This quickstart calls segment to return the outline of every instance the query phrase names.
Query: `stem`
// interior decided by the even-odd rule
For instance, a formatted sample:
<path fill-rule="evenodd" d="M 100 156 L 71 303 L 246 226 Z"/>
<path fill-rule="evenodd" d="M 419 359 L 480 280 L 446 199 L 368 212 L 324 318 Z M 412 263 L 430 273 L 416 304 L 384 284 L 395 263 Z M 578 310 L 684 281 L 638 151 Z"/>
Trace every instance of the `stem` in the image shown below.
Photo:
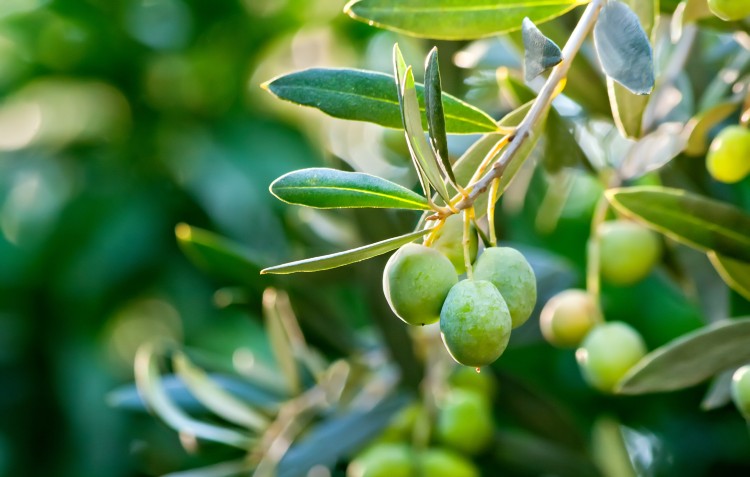
<path fill-rule="evenodd" d="M 485 192 L 490 185 L 492 181 L 500 177 L 509 164 L 516 156 L 521 147 L 532 135 L 533 131 L 546 115 L 555 96 L 559 91 L 558 87 L 565 79 L 572 62 L 596 21 L 604 0 L 593 0 L 587 7 L 562 51 L 563 61 L 554 68 L 526 116 L 518 127 L 515 136 L 491 170 L 480 179 L 466 188 L 472 191 L 456 205 L 457 209 L 462 210 L 471 207 L 478 196 Z"/>
<path fill-rule="evenodd" d="M 594 298 L 595 302 L 599 305 L 600 297 L 601 280 L 600 275 L 600 240 L 598 232 L 599 226 L 604 222 L 609 207 L 609 203 L 606 197 L 602 196 L 598 202 L 592 218 L 591 229 L 587 250 L 586 287 L 589 294 Z"/>
<path fill-rule="evenodd" d="M 496 203 L 499 185 L 499 178 L 492 181 L 490 188 L 488 206 L 487 214 L 488 220 L 488 226 L 490 237 L 490 245 L 493 247 L 497 247 L 497 239 L 495 227 L 495 205 Z"/>
<path fill-rule="evenodd" d="M 473 214 L 473 208 L 463 210 L 463 239 L 462 241 L 464 258 L 467 276 L 469 279 L 473 279 L 473 269 L 471 261 L 470 243 L 471 221 Z"/>

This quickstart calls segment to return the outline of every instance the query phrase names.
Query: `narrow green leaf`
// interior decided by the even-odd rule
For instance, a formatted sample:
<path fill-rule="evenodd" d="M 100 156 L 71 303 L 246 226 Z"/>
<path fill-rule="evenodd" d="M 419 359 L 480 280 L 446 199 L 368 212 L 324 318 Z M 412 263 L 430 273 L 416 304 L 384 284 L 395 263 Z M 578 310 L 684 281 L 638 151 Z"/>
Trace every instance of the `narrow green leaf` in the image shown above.
<path fill-rule="evenodd" d="M 553 67 L 562 61 L 562 52 L 558 45 L 544 35 L 528 17 L 523 19 L 522 33 L 524 45 L 524 64 L 525 78 L 527 82 L 532 80 L 548 69 Z"/>
<path fill-rule="evenodd" d="M 719 254 L 714 251 L 708 251 L 708 257 L 712 264 L 724 282 L 731 288 L 750 301 L 750 263 L 745 261 L 735 260 Z"/>
<path fill-rule="evenodd" d="M 533 98 L 525 103 L 508 113 L 499 121 L 498 120 L 498 125 L 504 128 L 510 128 L 517 127 L 523 120 L 530 110 L 534 103 Z"/>
<path fill-rule="evenodd" d="M 397 92 L 393 86 L 395 81 L 393 76 L 376 72 L 352 69 L 338 69 L 312 68 L 277 77 L 262 86 L 280 99 L 305 106 L 314 107 L 331 116 L 344 119 L 370 122 L 391 128 L 402 129 L 402 123 Z M 485 112 L 446 93 L 442 93 L 447 133 L 466 134 L 491 132 L 496 130 L 494 120 Z M 416 86 L 421 110 L 424 111 L 424 88 L 421 84 Z M 423 123 L 423 130 L 427 130 L 426 119 Z"/>
<path fill-rule="evenodd" d="M 649 353 L 634 366 L 618 384 L 618 392 L 622 394 L 639 394 L 677 390 L 697 384 L 721 372 L 750 362 L 750 318 L 722 321 L 685 335 Z"/>
<path fill-rule="evenodd" d="M 257 282 L 257 274 L 267 260 L 255 256 L 239 244 L 217 234 L 182 223 L 176 226 L 175 233 L 179 246 L 185 255 L 197 266 L 218 276 L 228 278 L 243 283 Z"/>
<path fill-rule="evenodd" d="M 428 210 L 429 206 L 426 199 L 413 191 L 394 183 L 376 176 L 362 173 L 348 172 L 327 168 L 310 168 L 290 172 L 276 179 L 270 186 L 271 193 L 284 202 L 316 208 L 349 208 L 354 207 L 395 208 L 419 210 Z"/>
<path fill-rule="evenodd" d="M 261 433 L 269 424 L 268 418 L 223 389 L 217 384 L 213 382 L 205 372 L 190 362 L 184 353 L 176 352 L 172 358 L 175 372 L 183 381 L 192 394 L 210 411 L 228 421 Z"/>
<path fill-rule="evenodd" d="M 589 0 L 444 0 L 354 0 L 345 6 L 344 11 L 354 19 L 379 27 L 419 37 L 448 40 L 464 40 L 482 38 L 520 29 L 523 18 L 528 17 L 537 24 L 553 19 L 569 11 L 579 5 L 586 4 Z"/>
<path fill-rule="evenodd" d="M 594 28 L 594 38 L 598 56 L 605 73 L 611 78 L 624 86 L 633 93 L 643 95 L 649 94 L 652 90 L 654 85 L 654 76 L 653 53 L 650 43 L 637 15 L 625 4 L 615 0 L 611 0 L 602 9 L 598 20 Z"/>
<path fill-rule="evenodd" d="M 455 187 L 456 183 L 455 176 L 450 161 L 449 156 L 444 114 L 442 100 L 442 88 L 438 60 L 438 52 L 436 46 L 430 52 L 426 60 L 425 75 L 425 106 L 431 144 L 435 153 L 439 160 L 439 164 L 443 173 L 451 182 Z"/>
<path fill-rule="evenodd" d="M 615 124 L 623 137 L 637 139 L 641 137 L 643 133 L 643 116 L 651 96 L 646 96 L 638 94 L 634 94 L 625 87 L 615 81 L 610 77 L 606 77 L 607 88 L 612 114 Z"/>
<path fill-rule="evenodd" d="M 281 371 L 291 395 L 298 395 L 301 391 L 301 378 L 298 367 L 297 361 L 290 338 L 284 328 L 277 304 L 278 292 L 273 288 L 267 288 L 263 294 L 263 314 L 265 327 L 276 363 Z"/>
<path fill-rule="evenodd" d="M 730 370 L 722 372 L 714 377 L 702 401 L 700 406 L 702 410 L 707 411 L 719 408 L 731 402 L 731 387 L 732 377 L 736 369 L 730 369 Z"/>
<path fill-rule="evenodd" d="M 368 259 L 388 252 L 413 241 L 429 232 L 433 228 L 428 228 L 397 237 L 385 240 L 371 244 L 346 251 L 308 259 L 292 262 L 267 268 L 261 271 L 261 274 L 286 274 L 300 272 L 310 272 L 335 268 Z"/>
<path fill-rule="evenodd" d="M 421 114 L 417 100 L 413 73 L 411 67 L 408 67 L 402 83 L 404 126 L 411 155 L 415 162 L 417 167 L 422 170 L 426 179 L 446 203 L 450 201 L 450 195 L 440 172 L 440 167 L 434 153 L 427 140 L 420 125 L 421 121 Z"/>
<path fill-rule="evenodd" d="M 710 199 L 678 189 L 674 189 L 652 186 L 643 186 L 608 190 L 606 195 L 611 204 L 618 210 L 678 241 L 703 251 L 713 250 L 727 257 L 746 261 L 750 261 L 750 217 L 741 210 L 727 203 Z"/>
<path fill-rule="evenodd" d="M 237 431 L 193 419 L 179 408 L 171 401 L 162 384 L 157 362 L 157 355 L 152 344 L 148 343 L 141 346 L 136 354 L 135 365 L 135 378 L 139 391 L 151 410 L 174 430 L 203 439 L 224 444 L 246 450 L 254 442 L 249 436 Z"/>
<path fill-rule="evenodd" d="M 708 141 L 709 133 L 714 127 L 734 113 L 738 108 L 738 103 L 735 101 L 726 101 L 713 106 L 707 110 L 692 118 L 690 122 L 692 130 L 685 149 L 685 153 L 692 156 L 700 156 L 705 154 L 709 146 Z"/>

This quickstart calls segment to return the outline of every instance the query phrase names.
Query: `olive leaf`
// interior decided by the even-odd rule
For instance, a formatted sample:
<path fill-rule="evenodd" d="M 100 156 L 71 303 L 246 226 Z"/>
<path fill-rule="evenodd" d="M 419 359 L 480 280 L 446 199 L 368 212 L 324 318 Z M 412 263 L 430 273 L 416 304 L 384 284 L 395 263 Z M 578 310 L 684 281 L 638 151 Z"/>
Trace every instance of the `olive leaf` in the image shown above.
<path fill-rule="evenodd" d="M 525 50 L 524 61 L 525 78 L 527 82 L 532 80 L 548 69 L 558 64 L 562 61 L 562 52 L 558 45 L 544 35 L 528 17 L 523 19 L 522 29 L 523 41 Z"/>
<path fill-rule="evenodd" d="M 444 175 L 448 178 L 455 188 L 457 184 L 455 176 L 449 158 L 449 156 L 444 113 L 442 101 L 442 88 L 438 60 L 438 53 L 435 46 L 430 52 L 426 60 L 425 75 L 425 107 L 430 139 L 435 154 L 439 160 L 439 164 Z"/>
<path fill-rule="evenodd" d="M 719 254 L 715 251 L 709 251 L 708 256 L 711 263 L 719 274 L 722 279 L 728 286 L 750 301 L 750 262 L 737 260 Z"/>

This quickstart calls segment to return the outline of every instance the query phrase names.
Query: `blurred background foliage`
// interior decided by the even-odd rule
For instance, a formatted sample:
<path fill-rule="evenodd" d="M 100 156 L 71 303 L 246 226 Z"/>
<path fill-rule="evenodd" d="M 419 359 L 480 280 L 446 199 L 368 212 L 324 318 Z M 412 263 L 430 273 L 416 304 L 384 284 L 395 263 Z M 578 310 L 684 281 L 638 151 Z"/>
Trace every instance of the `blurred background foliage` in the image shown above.
<path fill-rule="evenodd" d="M 210 368 L 242 375 L 243 363 L 262 362 L 276 366 L 262 321 L 262 294 L 269 285 L 287 290 L 308 341 L 331 361 L 386 342 L 404 377 L 405 389 L 416 389 L 423 370 L 402 324 L 391 315 L 381 291 L 382 257 L 346 268 L 302 276 L 271 278 L 256 273 L 264 266 L 380 240 L 410 230 L 418 217 L 410 212 L 302 210 L 279 203 L 267 192 L 270 181 L 295 168 L 324 165 L 373 173 L 412 187 L 415 181 L 402 133 L 367 124 L 344 122 L 280 102 L 259 87 L 275 75 L 314 66 L 344 66 L 389 71 L 391 45 L 398 39 L 408 61 L 418 64 L 432 44 L 373 29 L 343 16 L 341 0 L 260 0 L 2 0 L 0 8 L 0 476 L 123 476 L 156 475 L 219 461 L 232 452 L 210 446 L 198 453 L 187 453 L 176 434 L 148 414 L 112 408 L 107 393 L 133 381 L 134 353 L 143 342 L 156 339 L 178 344 Z M 705 389 L 638 398 L 608 397 L 590 390 L 581 379 L 572 352 L 555 350 L 544 343 L 533 320 L 514 334 L 509 350 L 493 367 L 502 388 L 494 404 L 498 427 L 509 431 L 496 455 L 505 475 L 536 475 L 540 448 L 558 451 L 587 448 L 607 415 L 626 425 L 650 475 L 738 475 L 750 471 L 750 443 L 744 422 L 730 406 L 706 413 L 698 411 Z M 528 171 L 522 191 L 504 197 L 500 236 L 517 244 L 529 257 L 540 281 L 540 304 L 560 289 L 583 284 L 585 248 L 592 210 L 602 188 L 588 176 L 578 175 L 564 206 L 549 214 L 549 176 Z M 692 264 L 702 282 L 679 287 L 667 268 L 632 287 L 604 289 L 604 310 L 609 319 L 630 322 L 654 348 L 713 319 L 748 311 L 747 302 L 728 292 L 702 256 L 681 247 L 672 251 Z M 498 99 L 494 68 L 520 66 L 507 38 L 464 44 L 440 42 L 444 88 L 501 117 L 513 104 Z M 209 230 L 229 239 L 248 261 L 248 268 L 191 262 L 175 240 L 201 233 L 180 223 Z M 664 174 L 668 181 L 723 198 L 749 209 L 750 184 L 718 185 L 701 176 L 702 161 L 682 156 Z M 738 57 L 739 45 L 714 33 L 700 34 L 701 63 L 686 68 L 697 98 L 724 64 Z M 581 88 L 589 97 L 584 107 L 593 114 L 610 114 L 601 78 L 593 75 Z M 563 36 L 575 19 L 569 15 L 549 25 Z M 455 137 L 450 144 L 459 155 L 473 138 Z M 702 301 L 696 289 L 716 291 Z M 498 468 L 491 460 L 481 462 L 487 469 Z"/>

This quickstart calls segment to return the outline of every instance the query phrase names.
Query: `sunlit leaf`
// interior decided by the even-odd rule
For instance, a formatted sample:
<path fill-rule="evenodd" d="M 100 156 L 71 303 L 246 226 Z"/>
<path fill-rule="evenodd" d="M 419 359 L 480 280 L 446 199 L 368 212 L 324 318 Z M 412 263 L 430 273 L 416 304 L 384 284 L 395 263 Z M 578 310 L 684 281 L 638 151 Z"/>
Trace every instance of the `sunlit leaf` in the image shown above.
<path fill-rule="evenodd" d="M 403 121 L 410 152 L 417 168 L 421 170 L 425 178 L 446 203 L 451 199 L 440 171 L 439 163 L 420 126 L 421 118 L 421 113 L 418 105 L 412 68 L 408 67 L 402 80 L 401 84 L 403 99 Z"/>
<path fill-rule="evenodd" d="M 281 99 L 305 106 L 314 107 L 333 117 L 345 119 L 370 122 L 391 128 L 402 129 L 402 122 L 394 76 L 376 72 L 352 69 L 338 69 L 312 68 L 277 77 L 262 86 Z M 484 112 L 446 93 L 442 93 L 447 133 L 466 134 L 491 132 L 496 130 L 494 120 Z M 420 109 L 424 111 L 424 87 L 420 84 L 416 86 Z M 427 130 L 426 118 L 422 124 L 423 130 Z"/>
<path fill-rule="evenodd" d="M 448 147 L 445 124 L 445 119 L 442 101 L 442 89 L 438 58 L 437 48 L 435 47 L 430 52 L 426 60 L 425 77 L 425 106 L 431 144 L 439 160 L 444 175 L 455 185 L 456 181 L 454 173 L 449 158 Z"/>
<path fill-rule="evenodd" d="M 284 202 L 311 207 L 322 208 L 370 207 L 381 208 L 396 208 L 422 210 L 429 209 L 426 198 L 404 187 L 379 177 L 363 173 L 349 172 L 326 168 L 309 168 L 290 172 L 276 179 L 270 186 L 271 193 Z"/>
<path fill-rule="evenodd" d="M 685 149 L 685 153 L 694 156 L 699 156 L 705 154 L 709 147 L 708 140 L 710 131 L 716 126 L 731 115 L 739 108 L 735 101 L 727 101 L 716 105 L 696 116 L 690 120 L 692 127 L 691 133 Z"/>
<path fill-rule="evenodd" d="M 246 450 L 253 441 L 249 436 L 235 430 L 196 420 L 185 413 L 171 401 L 162 384 L 157 362 L 157 357 L 153 344 L 144 344 L 138 350 L 135 362 L 135 378 L 140 392 L 150 409 L 168 425 L 176 431 L 214 442 L 220 443 Z"/>
<path fill-rule="evenodd" d="M 750 301 L 750 263 L 746 261 L 735 260 L 719 254 L 714 251 L 709 251 L 708 256 L 712 264 L 722 279 L 728 286 Z"/>
<path fill-rule="evenodd" d="M 608 190 L 606 195 L 612 205 L 621 212 L 653 228 L 678 241 L 704 251 L 713 250 L 725 256 L 736 259 L 750 261 L 750 216 L 741 210 L 729 204 L 700 196 L 683 190 L 648 186 Z"/>
<path fill-rule="evenodd" d="M 528 17 L 537 24 L 557 17 L 579 5 L 586 4 L 588 0 L 466 0 L 462 1 L 450 0 L 355 0 L 346 5 L 345 12 L 353 18 L 376 26 L 419 37 L 449 40 L 461 40 L 482 38 L 520 29 L 524 17 Z"/>
<path fill-rule="evenodd" d="M 671 391 L 688 387 L 699 383 L 718 373 L 750 362 L 750 318 L 721 321 L 685 335 L 649 353 L 636 364 L 617 385 L 620 394 L 639 394 Z"/>
<path fill-rule="evenodd" d="M 510 128 L 517 127 L 523 120 L 530 110 L 534 103 L 534 100 L 532 99 L 523 104 L 512 111 L 508 113 L 499 121 L 498 120 L 498 125 L 504 128 Z"/>
<path fill-rule="evenodd" d="M 529 18 L 524 18 L 523 23 L 522 30 L 525 53 L 524 54 L 524 68 L 526 81 L 531 81 L 546 70 L 558 64 L 562 61 L 562 52 L 558 45 L 544 35 Z"/>
<path fill-rule="evenodd" d="M 633 179 L 660 168 L 668 163 L 682 152 L 687 143 L 687 138 L 689 133 L 681 123 L 670 122 L 662 124 L 654 131 L 643 137 L 629 148 L 619 168 L 620 176 L 624 179 Z"/>
<path fill-rule="evenodd" d="M 263 294 L 263 310 L 264 322 L 275 360 L 285 380 L 287 386 L 290 390 L 292 394 L 298 394 L 301 390 L 301 379 L 296 358 L 291 341 L 284 328 L 281 317 L 277 308 L 277 302 L 278 292 L 272 288 L 267 288 Z"/>
<path fill-rule="evenodd" d="M 261 433 L 269 424 L 268 418 L 223 389 L 208 376 L 203 370 L 192 364 L 184 353 L 176 352 L 173 357 L 173 361 L 175 372 L 183 381 L 193 395 L 213 413 L 231 422 Z"/>
<path fill-rule="evenodd" d="M 635 94 L 645 95 L 652 91 L 654 84 L 653 52 L 647 36 L 640 23 L 638 16 L 625 4 L 615 0 L 611 0 L 602 9 L 598 20 L 594 28 L 594 38 L 599 59 L 606 74 Z"/>
<path fill-rule="evenodd" d="M 330 269 L 339 267 L 371 258 L 388 252 L 413 241 L 429 232 L 432 228 L 428 228 L 398 237 L 392 238 L 346 251 L 308 259 L 292 262 L 267 268 L 261 271 L 262 274 L 286 274 L 300 272 L 310 272 Z"/>

